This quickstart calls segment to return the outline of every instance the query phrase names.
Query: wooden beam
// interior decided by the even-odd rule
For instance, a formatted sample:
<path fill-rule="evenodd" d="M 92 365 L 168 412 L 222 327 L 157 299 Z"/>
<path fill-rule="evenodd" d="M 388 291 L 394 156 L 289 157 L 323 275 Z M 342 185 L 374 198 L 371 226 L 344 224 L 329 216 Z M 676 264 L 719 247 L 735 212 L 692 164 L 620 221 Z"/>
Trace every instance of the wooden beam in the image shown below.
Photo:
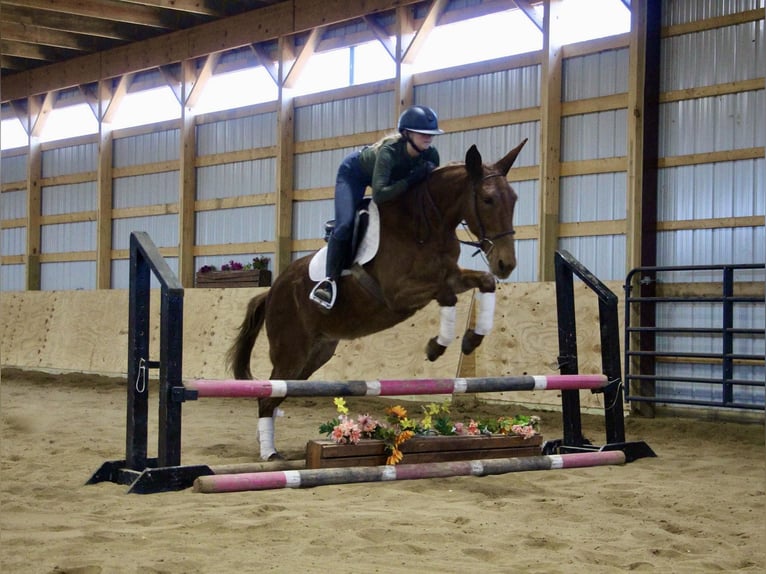
<path fill-rule="evenodd" d="M 397 11 L 397 27 L 395 64 L 396 70 L 395 100 L 396 104 L 395 116 L 399 116 L 405 108 L 413 104 L 414 100 L 414 82 L 412 68 L 412 64 L 405 62 L 405 54 L 415 32 L 411 8 L 409 7 L 400 7 Z"/>
<path fill-rule="evenodd" d="M 270 55 L 266 51 L 261 44 L 251 44 L 250 47 L 254 54 L 259 64 L 264 67 L 274 81 L 276 85 L 279 85 L 279 71 L 277 63 L 273 61 Z"/>
<path fill-rule="evenodd" d="M 39 137 L 30 135 L 27 156 L 27 206 L 26 229 L 26 267 L 25 290 L 40 290 L 41 284 L 40 254 L 41 248 L 41 204 L 42 152 Z M 33 125 L 32 111 L 30 111 L 29 125 Z"/>
<path fill-rule="evenodd" d="M 320 27 L 311 30 L 305 43 L 290 67 L 286 72 L 286 76 L 283 76 L 282 85 L 287 88 L 294 88 L 309 59 L 313 56 L 320 41 L 325 28 Z M 292 53 L 294 49 L 294 43 L 291 42 L 290 52 Z M 283 65 L 286 63 L 283 59 Z"/>
<path fill-rule="evenodd" d="M 117 77 L 127 73 L 155 68 L 174 62 L 178 62 L 274 39 L 319 27 L 350 20 L 416 3 L 419 0 L 369 0 L 353 3 L 337 1 L 321 3 L 321 10 L 316 10 L 317 0 L 289 0 L 234 16 L 98 53 L 77 57 L 65 62 L 19 73 L 3 79 L 2 102 L 32 95 L 98 81 L 103 78 Z"/>
<path fill-rule="evenodd" d="M 363 16 L 364 21 L 384 48 L 394 61 L 396 61 L 396 40 L 384 27 L 380 25 L 375 17 L 370 15 Z"/>
<path fill-rule="evenodd" d="M 111 268 L 113 188 L 113 133 L 111 123 L 102 119 L 108 116 L 107 111 L 113 99 L 113 94 L 111 88 L 111 81 L 102 79 L 97 88 L 97 108 L 96 112 L 99 125 L 97 184 L 97 222 L 96 231 L 97 235 L 96 256 L 97 289 L 111 289 Z"/>
<path fill-rule="evenodd" d="M 291 38 L 285 37 L 279 39 L 279 51 L 280 55 L 277 124 L 277 163 L 278 167 L 276 184 L 275 223 L 276 236 L 274 271 L 276 276 L 286 269 L 292 260 L 292 224 L 294 185 L 295 142 L 294 125 L 294 97 L 290 88 L 286 84 L 285 80 L 288 73 L 286 61 L 292 58 L 293 43 Z"/>
<path fill-rule="evenodd" d="M 562 0 L 545 0 L 543 56 L 541 70 L 541 135 L 539 233 L 538 244 L 538 281 L 551 281 L 555 279 L 554 256 L 558 246 L 558 238 L 560 191 L 560 162 L 562 71 L 562 51 L 558 42 L 559 30 L 563 25 L 560 15 Z"/>
<path fill-rule="evenodd" d="M 183 15 L 179 16 L 174 23 L 159 9 L 117 0 L 91 0 L 84 2 L 77 0 L 3 0 L 4 5 L 14 6 L 83 17 L 105 19 L 117 22 L 121 22 L 164 29 L 177 29 L 183 27 L 182 20 L 186 21 L 188 25 L 191 21 Z"/>
<path fill-rule="evenodd" d="M 428 12 L 412 40 L 407 47 L 403 55 L 403 62 L 410 64 L 413 63 L 428 36 L 436 25 L 440 17 L 444 12 L 449 0 L 433 0 Z"/>
<path fill-rule="evenodd" d="M 182 95 L 181 122 L 179 160 L 179 212 L 178 216 L 179 234 L 178 277 L 184 287 L 194 287 L 195 268 L 194 261 L 195 221 L 194 205 L 196 197 L 196 169 L 195 165 L 196 147 L 196 134 L 195 119 L 192 107 L 186 104 L 190 99 L 194 91 L 194 85 L 198 79 L 194 61 L 190 60 L 181 63 L 182 76 L 181 81 Z"/>
<path fill-rule="evenodd" d="M 517 6 L 538 29 L 542 32 L 544 24 L 542 20 L 532 6 L 529 0 L 514 0 L 514 2 Z"/>

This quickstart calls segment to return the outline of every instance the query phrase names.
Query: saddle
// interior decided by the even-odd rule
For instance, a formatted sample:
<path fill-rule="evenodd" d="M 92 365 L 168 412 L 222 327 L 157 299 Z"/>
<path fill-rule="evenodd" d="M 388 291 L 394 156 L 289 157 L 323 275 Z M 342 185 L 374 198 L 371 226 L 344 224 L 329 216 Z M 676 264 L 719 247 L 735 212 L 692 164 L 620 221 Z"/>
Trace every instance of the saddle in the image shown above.
<path fill-rule="evenodd" d="M 351 267 L 360 266 L 373 259 L 378 250 L 380 223 L 377 205 L 369 198 L 365 198 L 355 216 L 354 227 L 351 244 L 350 264 L 341 274 L 346 275 L 351 274 Z M 327 246 L 320 249 L 312 258 L 309 265 L 309 274 L 311 279 L 316 282 L 325 279 Z M 325 223 L 324 232 L 324 241 L 328 241 L 334 229 L 334 220 L 330 220 Z"/>

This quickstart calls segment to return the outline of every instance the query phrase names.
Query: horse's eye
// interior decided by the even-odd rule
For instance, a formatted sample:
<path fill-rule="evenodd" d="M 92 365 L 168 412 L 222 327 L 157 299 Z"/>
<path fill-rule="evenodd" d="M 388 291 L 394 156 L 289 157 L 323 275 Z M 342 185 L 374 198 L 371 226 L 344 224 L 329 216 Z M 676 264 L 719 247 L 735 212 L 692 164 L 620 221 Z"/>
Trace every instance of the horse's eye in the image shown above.
<path fill-rule="evenodd" d="M 486 197 L 484 198 L 483 199 L 483 203 L 487 205 L 493 205 L 494 202 L 492 197 Z"/>

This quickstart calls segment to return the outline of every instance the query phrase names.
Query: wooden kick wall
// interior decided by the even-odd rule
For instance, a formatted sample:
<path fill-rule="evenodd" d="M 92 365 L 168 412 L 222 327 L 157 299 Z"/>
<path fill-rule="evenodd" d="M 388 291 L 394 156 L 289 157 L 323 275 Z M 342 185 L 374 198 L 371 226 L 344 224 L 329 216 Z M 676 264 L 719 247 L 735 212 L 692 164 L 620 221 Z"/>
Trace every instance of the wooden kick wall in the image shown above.
<path fill-rule="evenodd" d="M 439 310 L 435 303 L 394 328 L 365 338 L 341 343 L 333 359 L 311 378 L 318 380 L 335 380 L 393 378 L 449 378 L 459 376 L 541 375 L 557 373 L 558 340 L 554 283 L 505 283 L 499 285 L 494 329 L 473 356 L 461 356 L 459 348 L 463 332 L 471 320 L 472 293 L 463 294 L 459 302 L 457 320 L 457 339 L 437 362 L 431 363 L 424 356 L 425 343 L 439 331 Z M 96 291 L 33 291 L 4 293 L 0 299 L 0 363 L 4 367 L 61 372 L 80 372 L 124 376 L 127 370 L 128 290 L 100 290 Z M 261 289 L 193 289 L 185 291 L 183 378 L 228 378 L 223 356 L 235 335 L 248 300 Z M 601 373 L 597 298 L 578 282 L 575 286 L 578 318 L 579 363 L 581 373 Z M 494 393 L 486 398 L 529 404 L 559 405 L 557 393 L 528 393 Z M 265 337 L 260 337 L 254 350 L 252 368 L 255 378 L 269 378 L 271 368 Z M 152 295 L 150 360 L 159 360 L 159 290 Z M 600 395 L 582 392 L 583 406 L 601 407 Z M 607 285 L 622 299 L 621 284 L 614 282 Z"/>

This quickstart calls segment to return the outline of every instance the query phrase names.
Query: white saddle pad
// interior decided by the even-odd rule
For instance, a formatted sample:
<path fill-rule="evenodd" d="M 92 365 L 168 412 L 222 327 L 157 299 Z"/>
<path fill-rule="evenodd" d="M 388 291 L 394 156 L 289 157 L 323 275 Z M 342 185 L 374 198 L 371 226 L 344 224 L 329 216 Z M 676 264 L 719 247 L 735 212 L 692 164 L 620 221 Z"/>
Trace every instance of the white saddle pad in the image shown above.
<path fill-rule="evenodd" d="M 355 256 L 354 263 L 363 264 L 372 260 L 377 252 L 379 245 L 380 222 L 378 209 L 376 204 L 370 200 L 368 209 L 369 217 L 367 229 Z M 326 268 L 327 246 L 323 246 L 312 258 L 309 265 L 309 272 L 310 278 L 314 281 L 320 281 L 326 277 Z M 343 274 L 348 274 L 349 272 L 344 270 Z"/>

